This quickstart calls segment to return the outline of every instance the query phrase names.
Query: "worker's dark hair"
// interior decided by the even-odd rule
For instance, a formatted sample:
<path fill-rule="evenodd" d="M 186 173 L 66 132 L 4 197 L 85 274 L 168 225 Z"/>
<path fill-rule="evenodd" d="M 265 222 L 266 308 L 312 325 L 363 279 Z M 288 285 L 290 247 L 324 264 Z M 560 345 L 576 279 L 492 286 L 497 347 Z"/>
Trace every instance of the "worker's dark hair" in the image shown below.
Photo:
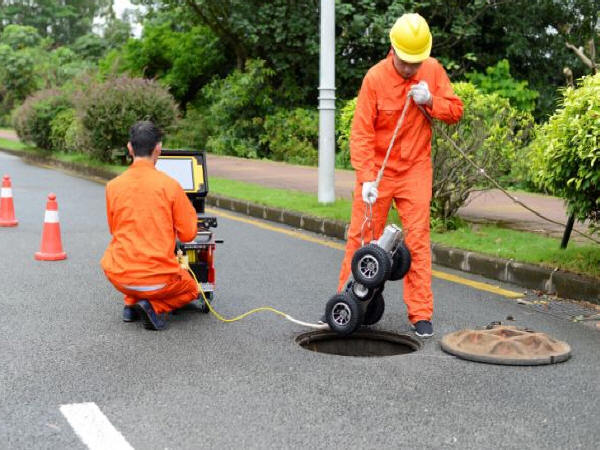
<path fill-rule="evenodd" d="M 129 140 L 132 146 L 135 156 L 146 157 L 150 156 L 155 147 L 162 139 L 162 133 L 158 127 L 151 121 L 139 121 L 132 126 L 130 130 Z"/>

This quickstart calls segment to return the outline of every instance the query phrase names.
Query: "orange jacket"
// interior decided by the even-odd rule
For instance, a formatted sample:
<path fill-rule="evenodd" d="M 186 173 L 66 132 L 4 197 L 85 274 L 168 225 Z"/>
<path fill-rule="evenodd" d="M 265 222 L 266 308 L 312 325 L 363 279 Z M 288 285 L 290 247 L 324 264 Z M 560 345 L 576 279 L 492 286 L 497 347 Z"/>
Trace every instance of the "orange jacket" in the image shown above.
<path fill-rule="evenodd" d="M 433 58 L 426 59 L 413 77 L 406 80 L 395 70 L 391 51 L 387 58 L 381 61 L 370 69 L 364 78 L 358 98 L 351 131 L 350 148 L 352 165 L 356 171 L 358 183 L 375 180 L 386 153 L 397 122 L 405 103 L 406 96 L 411 86 L 423 80 L 427 82 L 433 98 L 432 107 L 425 108 L 431 116 L 450 124 L 458 122 L 462 115 L 463 109 L 462 101 L 455 95 L 446 73 L 442 66 Z M 403 125 L 399 131 L 384 173 L 384 177 L 393 177 L 412 167 L 416 163 L 429 159 L 431 155 L 431 125 L 413 102 L 408 108 Z"/>
<path fill-rule="evenodd" d="M 183 242 L 194 240 L 197 232 L 197 222 L 196 211 L 178 182 L 164 173 L 155 169 L 151 160 L 136 159 L 132 165 L 121 175 L 110 181 L 106 187 L 106 200 L 108 224 L 112 239 L 101 261 L 102 268 L 112 278 L 124 284 L 145 285 L 167 282 L 180 271 L 174 252 L 176 235 Z"/>

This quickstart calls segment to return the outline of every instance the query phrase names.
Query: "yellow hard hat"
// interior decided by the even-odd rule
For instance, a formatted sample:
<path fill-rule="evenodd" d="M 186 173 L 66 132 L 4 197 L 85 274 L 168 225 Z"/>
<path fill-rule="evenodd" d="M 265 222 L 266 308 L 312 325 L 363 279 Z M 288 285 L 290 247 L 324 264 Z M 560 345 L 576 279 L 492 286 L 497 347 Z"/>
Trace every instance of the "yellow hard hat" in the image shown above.
<path fill-rule="evenodd" d="M 426 20 L 420 15 L 416 13 L 411 13 L 400 16 L 390 30 L 390 36 L 391 44 L 399 58 L 404 61 L 411 63 L 416 63 L 421 62 L 429 57 L 432 45 L 432 37 Z"/>

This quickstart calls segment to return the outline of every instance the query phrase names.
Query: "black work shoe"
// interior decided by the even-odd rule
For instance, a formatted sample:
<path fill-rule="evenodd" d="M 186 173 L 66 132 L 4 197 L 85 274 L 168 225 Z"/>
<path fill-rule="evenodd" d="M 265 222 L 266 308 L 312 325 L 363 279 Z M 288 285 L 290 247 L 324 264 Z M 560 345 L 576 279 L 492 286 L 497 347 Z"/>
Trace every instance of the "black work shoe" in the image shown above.
<path fill-rule="evenodd" d="M 140 315 L 139 313 L 134 306 L 124 306 L 123 313 L 123 321 L 126 322 L 134 322 L 139 320 L 140 319 Z"/>
<path fill-rule="evenodd" d="M 432 337 L 433 335 L 433 329 L 432 322 L 430 321 L 424 320 L 420 320 L 413 325 L 415 330 L 415 334 L 420 337 L 425 338 Z"/>
<path fill-rule="evenodd" d="M 152 307 L 152 305 L 146 300 L 141 300 L 136 303 L 137 310 L 141 313 L 141 318 L 143 322 L 144 328 L 151 330 L 163 330 L 166 326 L 166 318 L 167 314 L 157 314 Z"/>

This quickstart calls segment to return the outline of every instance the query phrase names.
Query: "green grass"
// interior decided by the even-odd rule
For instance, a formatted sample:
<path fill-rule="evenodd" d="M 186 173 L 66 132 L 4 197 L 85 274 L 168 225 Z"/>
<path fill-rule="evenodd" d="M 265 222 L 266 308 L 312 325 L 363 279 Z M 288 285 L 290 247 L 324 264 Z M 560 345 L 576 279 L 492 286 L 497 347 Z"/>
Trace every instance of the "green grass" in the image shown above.
<path fill-rule="evenodd" d="M 316 195 L 298 191 L 270 188 L 262 186 L 257 184 L 230 180 L 216 177 L 209 177 L 209 188 L 211 192 L 234 198 L 251 201 L 258 204 L 302 212 L 308 214 L 337 220 L 348 221 L 351 213 L 351 201 L 347 200 L 338 199 L 334 204 L 326 206 L 319 203 Z"/>
<path fill-rule="evenodd" d="M 51 156 L 56 159 L 65 162 L 80 164 L 87 166 L 92 167 L 102 168 L 115 173 L 119 174 L 125 171 L 128 166 L 124 166 L 111 164 L 106 163 L 93 158 L 88 155 L 79 153 L 52 152 Z"/>
<path fill-rule="evenodd" d="M 538 234 L 507 229 L 489 225 L 469 224 L 457 230 L 440 233 L 432 233 L 432 241 L 452 247 L 479 252 L 503 258 L 543 265 L 547 267 L 561 269 L 593 276 L 600 278 L 600 246 L 592 244 L 588 245 L 570 240 L 567 249 L 559 249 L 560 240 L 542 236 Z"/>
<path fill-rule="evenodd" d="M 22 150 L 24 151 L 29 150 L 34 151 L 36 150 L 31 147 L 26 146 L 28 145 L 23 144 L 19 141 L 15 141 L 4 138 L 0 138 L 0 148 L 3 148 L 11 150 Z"/>

